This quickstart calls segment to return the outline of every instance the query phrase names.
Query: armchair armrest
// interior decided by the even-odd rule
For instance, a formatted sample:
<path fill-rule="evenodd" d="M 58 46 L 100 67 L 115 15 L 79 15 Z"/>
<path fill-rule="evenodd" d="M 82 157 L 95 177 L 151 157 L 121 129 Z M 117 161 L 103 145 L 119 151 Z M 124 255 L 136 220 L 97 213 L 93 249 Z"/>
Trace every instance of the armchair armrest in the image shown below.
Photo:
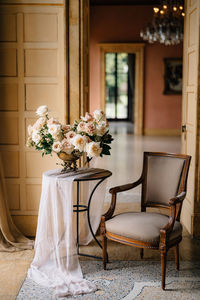
<path fill-rule="evenodd" d="M 160 230 L 160 238 L 161 246 L 159 247 L 166 247 L 166 243 L 170 233 L 172 232 L 174 224 L 176 220 L 176 204 L 182 203 L 186 195 L 186 192 L 181 192 L 180 194 L 175 197 L 170 199 L 169 203 L 170 207 L 170 214 L 168 222 L 165 226 L 165 227 Z"/>
<path fill-rule="evenodd" d="M 107 212 L 103 215 L 105 221 L 111 218 L 114 212 L 116 206 L 117 194 L 117 193 L 129 190 L 137 186 L 142 183 L 143 180 L 142 177 L 140 179 L 133 183 L 127 184 L 126 185 L 118 186 L 111 188 L 109 191 L 112 195 L 111 203 L 109 208 Z"/>
<path fill-rule="evenodd" d="M 140 179 L 133 183 L 123 185 L 114 187 L 109 190 L 109 193 L 114 194 L 125 191 L 129 190 L 137 186 L 142 183 L 142 178 L 140 178 Z"/>
<path fill-rule="evenodd" d="M 170 198 L 169 204 L 171 205 L 175 205 L 182 202 L 184 199 L 186 195 L 186 192 L 185 191 L 181 193 L 175 197 L 171 199 Z"/>

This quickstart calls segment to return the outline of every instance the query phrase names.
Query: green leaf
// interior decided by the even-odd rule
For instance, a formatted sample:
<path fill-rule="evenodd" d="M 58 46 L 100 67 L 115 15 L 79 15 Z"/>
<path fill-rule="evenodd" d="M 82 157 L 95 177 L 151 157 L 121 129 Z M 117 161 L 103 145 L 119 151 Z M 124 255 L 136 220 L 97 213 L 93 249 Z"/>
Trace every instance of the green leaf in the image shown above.
<path fill-rule="evenodd" d="M 107 149 L 110 150 L 111 148 L 109 145 L 105 144 L 103 144 L 103 149 Z"/>
<path fill-rule="evenodd" d="M 87 157 L 87 162 L 89 163 L 92 159 L 92 158 Z"/>
<path fill-rule="evenodd" d="M 103 148 L 102 153 L 102 154 L 106 155 L 110 155 L 110 153 L 109 149 L 105 148 Z"/>

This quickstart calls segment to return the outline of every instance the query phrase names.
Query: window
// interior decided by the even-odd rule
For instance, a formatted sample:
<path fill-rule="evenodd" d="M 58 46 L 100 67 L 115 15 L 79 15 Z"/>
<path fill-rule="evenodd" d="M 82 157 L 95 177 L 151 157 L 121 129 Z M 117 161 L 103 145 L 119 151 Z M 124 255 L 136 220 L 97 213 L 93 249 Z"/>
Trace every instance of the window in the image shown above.
<path fill-rule="evenodd" d="M 106 114 L 108 119 L 119 120 L 123 120 L 132 121 L 132 115 L 134 88 L 134 83 L 135 55 L 126 53 L 105 53 L 106 65 Z"/>

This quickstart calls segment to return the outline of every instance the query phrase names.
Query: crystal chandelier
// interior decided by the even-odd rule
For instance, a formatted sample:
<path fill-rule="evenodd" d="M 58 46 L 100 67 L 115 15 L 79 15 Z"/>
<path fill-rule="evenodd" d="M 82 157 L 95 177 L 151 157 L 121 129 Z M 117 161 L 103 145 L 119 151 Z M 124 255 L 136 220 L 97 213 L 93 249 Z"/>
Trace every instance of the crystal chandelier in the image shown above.
<path fill-rule="evenodd" d="M 154 14 L 153 19 L 151 24 L 147 24 L 145 28 L 141 30 L 140 35 L 144 40 L 150 43 L 158 42 L 165 45 L 175 45 L 180 43 L 183 39 L 183 26 L 185 13 L 184 12 L 184 0 L 161 0 L 161 5 L 153 7 Z"/>

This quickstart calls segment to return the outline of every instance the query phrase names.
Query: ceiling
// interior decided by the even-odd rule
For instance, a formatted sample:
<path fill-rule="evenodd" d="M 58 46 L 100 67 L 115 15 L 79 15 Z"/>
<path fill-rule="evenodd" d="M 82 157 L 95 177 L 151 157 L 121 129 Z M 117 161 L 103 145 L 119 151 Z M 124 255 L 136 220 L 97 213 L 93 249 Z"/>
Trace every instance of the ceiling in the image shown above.
<path fill-rule="evenodd" d="M 155 5 L 160 4 L 160 0 L 90 0 L 90 4 L 93 5 Z"/>

